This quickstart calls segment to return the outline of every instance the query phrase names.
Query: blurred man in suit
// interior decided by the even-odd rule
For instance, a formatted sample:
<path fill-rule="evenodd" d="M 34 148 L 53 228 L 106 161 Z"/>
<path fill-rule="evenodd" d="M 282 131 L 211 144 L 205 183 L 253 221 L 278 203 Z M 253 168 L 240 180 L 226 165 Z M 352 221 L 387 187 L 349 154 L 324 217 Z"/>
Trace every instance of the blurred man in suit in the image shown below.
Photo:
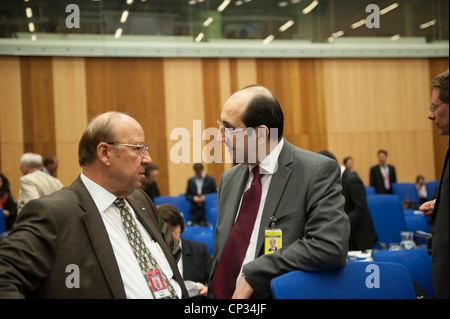
<path fill-rule="evenodd" d="M 56 172 L 58 168 L 59 164 L 59 161 L 57 157 L 55 156 L 48 156 L 44 158 L 44 164 L 41 170 L 46 173 L 52 176 L 56 176 Z"/>
<path fill-rule="evenodd" d="M 437 191 L 437 198 L 421 205 L 420 210 L 424 211 L 425 215 L 432 216 L 431 226 L 432 234 L 432 263 L 433 285 L 435 294 L 437 298 L 449 299 L 449 153 L 447 148 L 443 171 L 441 177 L 440 184 Z M 437 128 L 440 135 L 449 136 L 449 71 L 447 70 L 434 78 L 431 84 L 432 92 L 431 99 L 430 112 L 427 117 L 433 121 Z"/>
<path fill-rule="evenodd" d="M 348 168 L 345 168 L 342 174 L 342 193 L 345 198 L 345 204 L 344 209 L 349 218 L 351 230 L 349 240 L 349 250 L 359 250 L 372 249 L 374 245 L 377 241 L 377 237 L 375 229 L 367 202 L 366 192 L 364 184 L 356 172 L 353 171 Z M 322 151 L 318 153 L 336 160 L 335 156 L 330 151 Z"/>
<path fill-rule="evenodd" d="M 29 202 L 20 213 L 13 230 L 8 236 L 0 241 L 0 298 L 85 298 L 89 299 L 98 298 L 158 298 L 163 295 L 154 291 L 149 284 L 150 279 L 164 280 L 171 298 L 189 297 L 175 262 L 180 256 L 180 249 L 165 222 L 158 216 L 155 206 L 140 187 L 144 176 L 144 168 L 151 163 L 143 129 L 137 121 L 128 115 L 117 112 L 109 112 L 100 115 L 90 122 L 80 140 L 78 154 L 82 172 L 72 185 L 50 195 Z M 139 240 L 141 250 L 137 250 L 134 240 Z"/>
<path fill-rule="evenodd" d="M 370 185 L 374 187 L 376 194 L 393 194 L 392 184 L 396 182 L 396 174 L 395 167 L 387 163 L 388 152 L 385 150 L 379 150 L 377 153 L 379 164 L 374 166 L 370 170 Z"/>
<path fill-rule="evenodd" d="M 185 198 L 191 203 L 189 211 L 190 221 L 194 224 L 198 224 L 202 226 L 206 226 L 205 194 L 215 193 L 217 192 L 216 183 L 213 177 L 205 173 L 204 170 L 203 164 L 199 163 L 195 163 L 193 167 L 195 174 L 188 180 L 187 185 L 187 189 L 185 194 Z"/>
<path fill-rule="evenodd" d="M 345 266 L 346 262 L 348 241 L 350 230 L 348 218 L 344 211 L 344 198 L 341 193 L 340 170 L 337 162 L 318 154 L 295 147 L 283 138 L 284 116 L 277 99 L 267 88 L 257 85 L 253 85 L 237 91 L 225 103 L 220 118 L 218 139 L 225 143 L 234 163 L 241 163 L 223 172 L 218 189 L 218 217 L 215 238 L 211 279 L 208 294 L 209 298 L 271 298 L 270 282 L 273 278 L 293 270 L 316 271 Z M 265 230 L 270 227 L 270 238 L 277 236 L 282 239 L 279 248 L 274 252 L 269 251 L 269 247 L 264 247 L 265 242 L 269 243 L 269 236 Z"/>
<path fill-rule="evenodd" d="M 59 190 L 63 187 L 62 183 L 56 178 L 46 173 L 41 170 L 42 160 L 42 156 L 34 153 L 24 153 L 20 159 L 20 170 L 24 175 L 19 180 L 20 186 L 17 204 L 19 214 L 25 204 L 29 202 L 30 200 L 38 198 L 42 196 L 47 195 Z"/>

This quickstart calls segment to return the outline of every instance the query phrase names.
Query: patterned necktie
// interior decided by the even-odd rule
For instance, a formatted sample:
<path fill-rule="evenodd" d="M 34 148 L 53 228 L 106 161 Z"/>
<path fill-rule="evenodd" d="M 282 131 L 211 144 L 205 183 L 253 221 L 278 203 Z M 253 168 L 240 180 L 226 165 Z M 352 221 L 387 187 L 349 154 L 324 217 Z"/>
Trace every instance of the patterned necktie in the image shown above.
<path fill-rule="evenodd" d="M 259 208 L 261 199 L 262 188 L 259 169 L 259 166 L 255 166 L 252 170 L 254 176 L 250 188 L 244 194 L 238 216 L 234 224 L 228 237 L 222 253 L 214 276 L 210 288 L 216 299 L 230 299 L 235 289 L 236 280 L 239 274 L 241 267 L 246 254 Z"/>
<path fill-rule="evenodd" d="M 177 295 L 173 287 L 162 271 L 160 270 L 159 266 L 147 248 L 134 219 L 132 215 L 125 204 L 124 199 L 117 198 L 114 203 L 119 209 L 123 226 L 129 242 L 132 248 L 143 275 L 153 295 L 153 291 L 148 276 L 148 272 L 157 269 L 161 272 L 164 281 L 170 293 L 170 299 L 177 299 Z"/>

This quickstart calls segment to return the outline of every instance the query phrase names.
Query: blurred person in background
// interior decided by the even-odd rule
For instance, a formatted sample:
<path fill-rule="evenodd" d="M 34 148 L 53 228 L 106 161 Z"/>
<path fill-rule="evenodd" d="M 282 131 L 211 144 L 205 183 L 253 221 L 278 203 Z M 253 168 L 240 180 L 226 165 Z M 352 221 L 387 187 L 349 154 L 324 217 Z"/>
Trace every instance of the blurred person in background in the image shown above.
<path fill-rule="evenodd" d="M 437 298 L 449 299 L 449 153 L 447 148 L 446 155 L 436 199 L 426 202 L 420 206 L 419 210 L 423 211 L 425 215 L 431 216 L 432 246 L 432 262 L 433 284 L 435 294 Z M 435 125 L 440 135 L 449 136 L 449 71 L 447 70 L 433 78 L 431 85 L 432 90 L 430 110 L 428 117 Z"/>
<path fill-rule="evenodd" d="M 6 231 L 10 231 L 16 219 L 17 213 L 17 208 L 13 198 L 11 194 L 9 182 L 6 176 L 0 173 L 0 206 L 3 210 L 3 214 L 5 219 L 5 225 Z M 0 218 L 2 218 L 1 214 Z"/>

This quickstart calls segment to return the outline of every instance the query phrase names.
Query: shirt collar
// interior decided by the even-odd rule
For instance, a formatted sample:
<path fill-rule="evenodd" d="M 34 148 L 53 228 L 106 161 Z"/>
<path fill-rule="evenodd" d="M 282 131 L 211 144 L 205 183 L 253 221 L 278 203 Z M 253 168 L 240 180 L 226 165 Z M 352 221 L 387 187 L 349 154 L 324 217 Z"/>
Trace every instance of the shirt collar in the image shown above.
<path fill-rule="evenodd" d="M 278 161 L 279 155 L 283 147 L 284 143 L 284 138 L 282 138 L 275 148 L 271 151 L 269 155 L 265 157 L 263 161 L 259 164 L 261 174 L 273 174 L 276 172 L 278 165 Z M 251 173 L 251 170 L 257 165 L 249 165 L 249 169 Z"/>
<path fill-rule="evenodd" d="M 205 178 L 206 174 L 205 172 L 202 172 L 202 174 L 200 178 L 199 179 L 197 175 L 195 175 L 195 177 L 197 180 L 201 180 Z"/>
<path fill-rule="evenodd" d="M 87 177 L 81 171 L 80 177 L 87 189 L 95 203 L 100 213 L 102 213 L 115 201 L 117 197 L 98 184 L 93 181 Z"/>

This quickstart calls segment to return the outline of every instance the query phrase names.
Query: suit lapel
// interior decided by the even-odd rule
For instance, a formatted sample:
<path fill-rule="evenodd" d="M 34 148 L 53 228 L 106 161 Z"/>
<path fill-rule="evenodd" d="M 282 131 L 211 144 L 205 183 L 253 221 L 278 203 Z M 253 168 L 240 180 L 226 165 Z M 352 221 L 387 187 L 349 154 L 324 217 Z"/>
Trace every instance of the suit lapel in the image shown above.
<path fill-rule="evenodd" d="M 293 162 L 293 146 L 285 140 L 282 151 L 280 153 L 278 160 L 278 168 L 272 176 L 272 178 L 266 198 L 261 220 L 255 254 L 255 258 L 258 256 L 264 243 L 265 231 L 265 227 L 270 226 L 270 217 L 272 216 L 277 217 L 276 212 L 277 208 L 289 179 L 292 170 L 287 166 Z"/>
<path fill-rule="evenodd" d="M 101 267 L 114 297 L 121 299 L 126 298 L 123 284 L 120 273 L 111 244 L 99 212 L 95 204 L 81 180 L 79 177 L 72 185 L 71 187 L 78 196 L 80 208 L 83 210 L 82 216 L 89 236 Z"/>
<path fill-rule="evenodd" d="M 437 218 L 437 214 L 440 200 L 441 190 L 441 189 L 446 171 L 446 170 L 450 169 L 448 168 L 449 154 L 449 149 L 447 149 L 444 165 L 441 176 L 440 182 L 438 186 L 437 193 L 436 192 L 437 196 L 435 203 L 434 210 L 432 217 L 432 221 Z"/>
<path fill-rule="evenodd" d="M 182 240 L 182 244 L 183 264 L 183 277 L 186 278 L 191 278 L 193 273 L 195 272 L 195 269 L 192 267 L 196 264 L 192 262 L 190 262 L 191 260 L 192 249 L 190 243 L 186 240 Z"/>

